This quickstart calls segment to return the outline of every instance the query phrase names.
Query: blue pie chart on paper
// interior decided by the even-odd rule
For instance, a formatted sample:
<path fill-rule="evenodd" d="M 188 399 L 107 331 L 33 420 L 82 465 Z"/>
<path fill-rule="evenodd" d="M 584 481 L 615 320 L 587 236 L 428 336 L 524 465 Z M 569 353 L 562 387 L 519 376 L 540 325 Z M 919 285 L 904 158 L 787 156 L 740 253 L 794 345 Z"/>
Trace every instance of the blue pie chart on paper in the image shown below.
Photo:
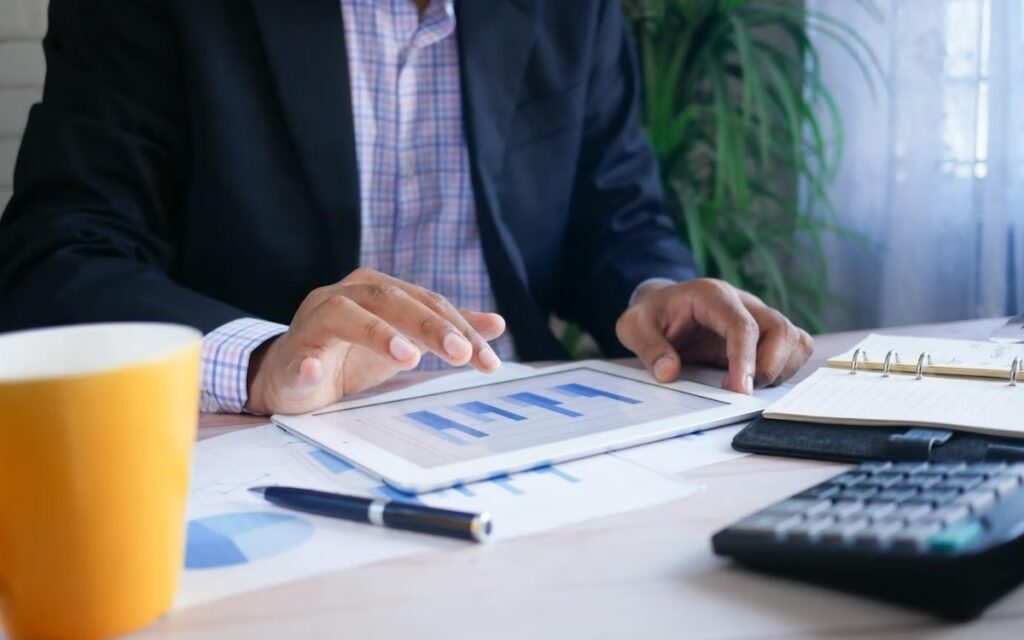
<path fill-rule="evenodd" d="M 235 512 L 194 519 L 188 522 L 185 561 L 185 569 L 208 569 L 237 565 L 277 555 L 298 547 L 308 540 L 313 534 L 313 525 L 305 519 L 291 515 L 267 512 Z"/>

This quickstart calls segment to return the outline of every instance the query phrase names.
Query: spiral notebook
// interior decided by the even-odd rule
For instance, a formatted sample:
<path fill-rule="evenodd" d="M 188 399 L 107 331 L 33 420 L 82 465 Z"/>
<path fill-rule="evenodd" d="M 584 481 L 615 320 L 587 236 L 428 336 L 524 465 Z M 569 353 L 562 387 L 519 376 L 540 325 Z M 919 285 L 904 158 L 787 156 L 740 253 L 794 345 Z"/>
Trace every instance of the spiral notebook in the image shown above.
<path fill-rule="evenodd" d="M 763 417 L 776 420 L 855 425 L 908 426 L 935 427 L 1009 437 L 1024 438 L 1024 345 L 942 339 L 885 336 L 872 334 L 846 353 L 830 358 L 827 364 L 795 387 L 791 392 L 765 410 Z"/>

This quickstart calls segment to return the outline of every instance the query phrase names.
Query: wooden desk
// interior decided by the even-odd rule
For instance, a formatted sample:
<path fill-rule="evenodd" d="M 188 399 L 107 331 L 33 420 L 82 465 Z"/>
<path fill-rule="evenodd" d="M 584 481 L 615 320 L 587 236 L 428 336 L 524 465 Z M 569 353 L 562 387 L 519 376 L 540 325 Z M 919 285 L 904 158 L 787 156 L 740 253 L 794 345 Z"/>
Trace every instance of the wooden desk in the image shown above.
<path fill-rule="evenodd" d="M 835 474 L 841 465 L 752 456 L 687 472 L 682 477 L 706 486 L 700 494 L 666 505 L 597 520 L 512 541 L 393 561 L 257 592 L 172 615 L 146 631 L 141 637 L 224 638 L 416 637 L 517 638 L 577 637 L 796 638 L 1019 638 L 1024 624 L 1024 588 L 1016 591 L 971 625 L 952 626 L 910 611 L 798 583 L 745 572 L 712 555 L 708 541 L 713 532 L 749 512 Z M 993 320 L 893 329 L 889 333 L 984 339 L 999 322 Z M 816 358 L 803 370 L 805 375 L 821 364 L 826 356 L 847 349 L 865 334 L 854 332 L 820 336 Z M 208 417 L 203 420 L 204 437 L 234 428 L 240 420 Z"/>

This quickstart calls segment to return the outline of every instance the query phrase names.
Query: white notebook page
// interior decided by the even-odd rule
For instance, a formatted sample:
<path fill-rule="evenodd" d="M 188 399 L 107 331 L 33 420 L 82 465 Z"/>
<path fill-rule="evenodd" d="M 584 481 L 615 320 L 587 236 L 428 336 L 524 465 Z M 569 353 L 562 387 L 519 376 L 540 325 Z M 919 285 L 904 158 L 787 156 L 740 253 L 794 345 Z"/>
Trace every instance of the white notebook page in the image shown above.
<path fill-rule="evenodd" d="M 842 369 L 822 368 L 800 383 L 788 394 L 765 410 L 764 417 L 836 423 L 872 423 L 882 425 L 911 425 L 947 427 L 999 435 L 1024 437 L 1024 383 L 1014 387 L 1003 381 L 984 379 L 962 379 L 947 377 L 925 377 L 919 380 L 912 374 L 894 374 L 885 378 L 878 372 L 864 371 L 854 374 Z"/>

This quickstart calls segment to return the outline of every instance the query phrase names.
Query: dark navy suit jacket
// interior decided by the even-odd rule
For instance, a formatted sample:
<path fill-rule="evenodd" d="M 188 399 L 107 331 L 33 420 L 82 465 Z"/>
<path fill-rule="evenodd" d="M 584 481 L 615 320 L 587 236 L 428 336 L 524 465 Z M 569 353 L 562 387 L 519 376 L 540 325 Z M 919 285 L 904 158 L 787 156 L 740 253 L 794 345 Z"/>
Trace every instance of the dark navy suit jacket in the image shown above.
<path fill-rule="evenodd" d="M 48 69 L 43 101 L 32 108 L 17 164 L 14 195 L 0 223 L 0 330 L 88 321 L 149 320 L 181 322 L 206 331 L 245 315 L 286 323 L 310 289 L 339 280 L 358 266 L 361 207 L 340 0 L 52 0 L 46 50 Z M 621 352 L 613 327 L 635 287 L 647 277 L 694 278 L 692 257 L 679 241 L 663 202 L 655 159 L 634 116 L 638 90 L 635 57 L 618 0 L 459 0 L 456 4 L 466 131 L 483 249 L 496 296 L 523 359 L 557 358 L 564 354 L 547 327 L 551 312 L 582 324 L 609 353 Z"/>

